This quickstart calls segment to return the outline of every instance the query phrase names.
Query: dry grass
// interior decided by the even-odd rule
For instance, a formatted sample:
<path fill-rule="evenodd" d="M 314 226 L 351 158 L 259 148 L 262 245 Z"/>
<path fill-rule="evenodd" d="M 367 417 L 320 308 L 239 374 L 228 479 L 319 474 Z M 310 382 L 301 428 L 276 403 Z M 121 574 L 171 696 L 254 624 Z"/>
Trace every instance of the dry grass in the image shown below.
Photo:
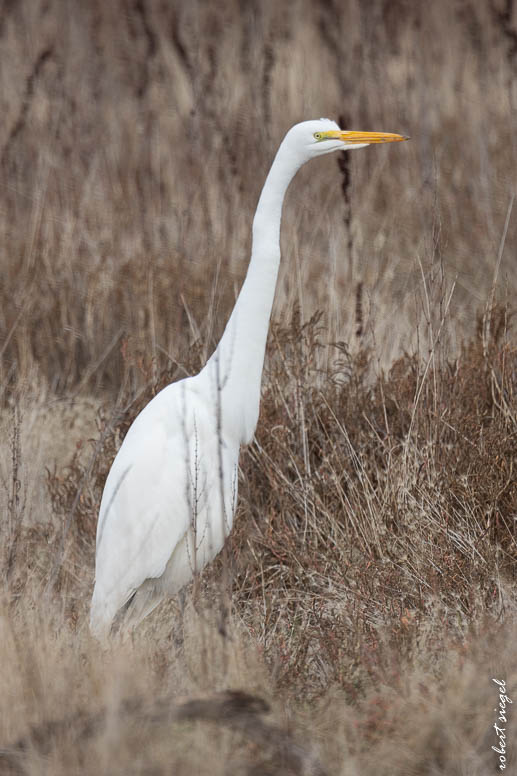
<path fill-rule="evenodd" d="M 515 212 L 517 23 L 512 2 L 445 2 L 247 3 L 71 2 L 5 2 L 0 13 L 0 231 L 4 266 L 0 291 L 0 499 L 2 510 L 0 633 L 0 772 L 22 774 L 118 773 L 159 774 L 484 774 L 495 769 L 497 687 L 491 678 L 505 679 L 510 697 L 517 695 L 515 571 L 517 558 L 517 353 L 512 317 L 517 282 L 513 266 L 517 245 Z M 239 511 L 227 548 L 187 595 L 184 611 L 173 600 L 160 606 L 130 639 L 101 649 L 88 634 L 87 617 L 92 586 L 95 524 L 103 482 L 119 443 L 136 413 L 162 385 L 199 369 L 221 332 L 246 269 L 251 218 L 262 182 L 283 132 L 297 120 L 322 115 L 340 118 L 347 127 L 408 132 L 413 142 L 321 160 L 301 170 L 288 196 L 283 227 L 283 257 L 263 385 L 263 401 L 256 441 L 242 453 Z M 517 723 L 509 707 L 507 774 L 517 765 Z"/>

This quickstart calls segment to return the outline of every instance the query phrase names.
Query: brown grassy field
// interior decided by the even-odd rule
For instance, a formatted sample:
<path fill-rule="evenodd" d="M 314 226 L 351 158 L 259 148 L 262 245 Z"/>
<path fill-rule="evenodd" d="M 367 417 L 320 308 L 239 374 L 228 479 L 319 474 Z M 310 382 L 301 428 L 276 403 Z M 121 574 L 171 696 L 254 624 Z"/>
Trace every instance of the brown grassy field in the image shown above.
<path fill-rule="evenodd" d="M 511 0 L 410 2 L 406 0 L 183 3 L 148 0 L 5 0 L 0 5 L 0 354 L 0 500 L 2 511 L 0 558 L 0 773 L 35 774 L 286 774 L 454 776 L 517 772 L 517 707 L 508 705 L 506 769 L 499 772 L 496 678 L 517 698 L 517 477 L 517 347 L 513 319 L 517 286 L 517 213 L 513 204 L 517 165 L 517 10 Z M 125 432 L 138 410 L 166 383 L 197 371 L 219 338 L 246 271 L 253 213 L 265 175 L 284 132 L 296 121 L 321 116 L 336 118 L 347 128 L 408 133 L 412 142 L 323 158 L 304 167 L 290 188 L 284 211 L 281 266 L 265 368 L 261 414 L 255 442 L 242 452 L 238 511 L 233 532 L 222 554 L 188 591 L 183 609 L 176 600 L 164 602 L 130 637 L 101 648 L 88 632 L 96 521 L 104 479 Z"/>

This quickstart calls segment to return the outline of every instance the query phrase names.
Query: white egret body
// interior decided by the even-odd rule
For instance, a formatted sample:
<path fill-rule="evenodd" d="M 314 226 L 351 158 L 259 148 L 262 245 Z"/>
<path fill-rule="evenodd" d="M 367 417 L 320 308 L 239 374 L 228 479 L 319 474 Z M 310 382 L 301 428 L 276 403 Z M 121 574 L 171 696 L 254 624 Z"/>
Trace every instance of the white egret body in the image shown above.
<path fill-rule="evenodd" d="M 97 527 L 95 585 L 91 607 L 91 629 L 99 638 L 108 634 L 117 612 L 129 602 L 126 621 L 134 626 L 153 609 L 164 595 L 177 593 L 199 571 L 219 553 L 231 528 L 237 495 L 237 477 L 240 446 L 252 440 L 259 415 L 260 389 L 267 336 L 280 259 L 280 228 L 283 199 L 288 186 L 300 166 L 312 158 L 329 152 L 406 139 L 395 134 L 341 131 L 334 121 L 322 119 L 298 124 L 289 130 L 279 149 L 262 190 L 253 223 L 252 253 L 247 275 L 219 345 L 200 373 L 164 388 L 139 414 L 127 433 L 106 480 Z"/>

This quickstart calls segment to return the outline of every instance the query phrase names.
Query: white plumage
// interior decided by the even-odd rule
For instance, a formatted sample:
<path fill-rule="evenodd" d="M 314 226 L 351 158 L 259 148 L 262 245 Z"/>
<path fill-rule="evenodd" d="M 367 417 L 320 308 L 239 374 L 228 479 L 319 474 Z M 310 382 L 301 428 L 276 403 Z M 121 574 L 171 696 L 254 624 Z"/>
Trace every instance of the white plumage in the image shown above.
<path fill-rule="evenodd" d="M 253 223 L 252 256 L 245 281 L 217 349 L 199 374 L 166 387 L 145 407 L 132 424 L 113 463 L 104 488 L 97 529 L 95 583 L 91 607 L 91 629 L 99 638 L 108 634 L 117 612 L 127 603 L 126 624 L 135 625 L 152 610 L 164 595 L 176 593 L 220 551 L 232 526 L 237 494 L 237 477 L 240 445 L 252 441 L 259 413 L 260 388 L 266 341 L 280 258 L 280 228 L 282 205 L 287 187 L 300 166 L 311 158 L 334 151 L 362 147 L 367 144 L 405 139 L 399 135 L 342 131 L 332 120 L 324 119 L 294 125 L 283 140 L 262 190 Z"/>

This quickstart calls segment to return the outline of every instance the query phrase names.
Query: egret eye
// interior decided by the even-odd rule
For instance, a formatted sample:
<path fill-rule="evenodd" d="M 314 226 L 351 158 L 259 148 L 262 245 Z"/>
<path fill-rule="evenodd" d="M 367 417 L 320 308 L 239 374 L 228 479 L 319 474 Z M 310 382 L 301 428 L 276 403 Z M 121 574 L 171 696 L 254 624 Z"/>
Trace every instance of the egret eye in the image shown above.
<path fill-rule="evenodd" d="M 323 135 L 321 132 L 317 132 L 313 134 L 315 140 L 319 141 L 323 139 Z"/>

